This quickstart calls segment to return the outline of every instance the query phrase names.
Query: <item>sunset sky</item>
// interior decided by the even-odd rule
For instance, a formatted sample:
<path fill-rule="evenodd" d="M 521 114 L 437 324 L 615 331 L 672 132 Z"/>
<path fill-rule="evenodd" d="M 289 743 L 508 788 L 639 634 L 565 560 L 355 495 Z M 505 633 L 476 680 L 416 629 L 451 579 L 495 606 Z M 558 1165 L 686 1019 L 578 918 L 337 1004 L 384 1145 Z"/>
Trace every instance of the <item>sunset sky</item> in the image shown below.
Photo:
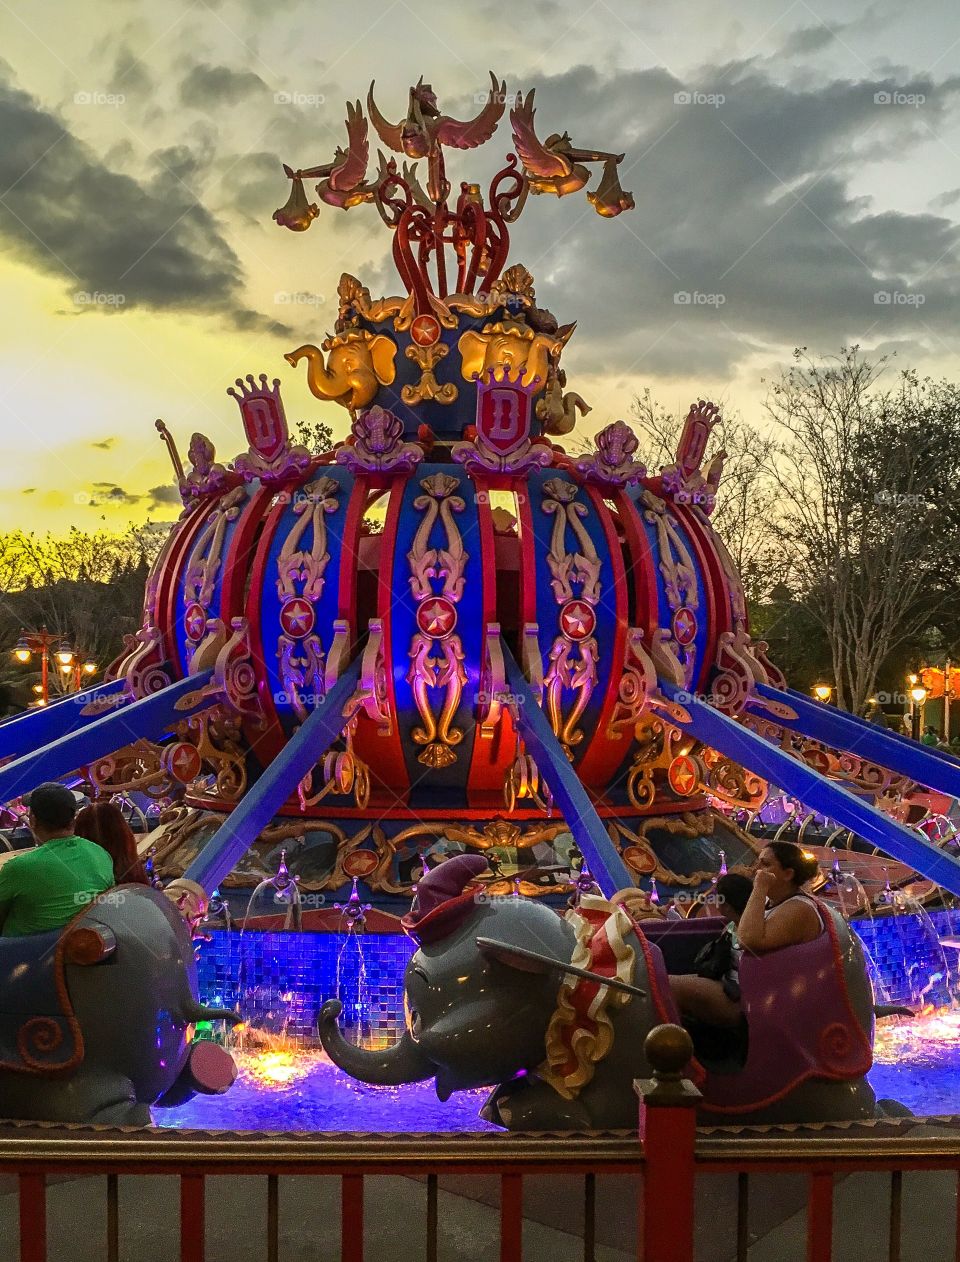
<path fill-rule="evenodd" d="M 511 91 L 536 87 L 540 133 L 567 128 L 578 145 L 626 151 L 620 176 L 637 209 L 610 222 L 597 217 L 582 196 L 532 199 L 513 233 L 512 257 L 535 273 L 539 301 L 580 326 L 564 357 L 570 384 L 592 404 L 588 433 L 628 412 L 632 397 L 645 386 L 678 411 L 700 394 L 758 418 L 764 385 L 798 343 L 825 353 L 852 341 L 933 374 L 960 377 L 960 12 L 954 2 L 794 1 L 490 0 L 471 3 L 224 0 L 143 4 L 136 0 L 0 0 L 0 530 L 90 528 L 175 517 L 179 504 L 153 419 L 164 417 L 184 453 L 193 430 L 207 432 L 225 460 L 245 446 L 236 405 L 224 390 L 241 373 L 266 371 L 281 378 L 288 416 L 327 419 L 342 435 L 346 412 L 310 397 L 302 371 L 287 367 L 282 354 L 332 327 L 338 274 L 350 269 L 377 294 L 401 291 L 389 258 L 390 240 L 372 206 L 323 212 L 308 234 L 289 234 L 270 221 L 289 191 L 279 163 L 306 166 L 326 161 L 343 138 L 344 101 L 365 97 L 372 77 L 385 115 L 404 114 L 407 88 L 422 73 L 447 113 L 469 118 L 493 68 Z M 507 119 L 483 152 L 453 155 L 452 179 L 487 179 L 511 145 Z"/>

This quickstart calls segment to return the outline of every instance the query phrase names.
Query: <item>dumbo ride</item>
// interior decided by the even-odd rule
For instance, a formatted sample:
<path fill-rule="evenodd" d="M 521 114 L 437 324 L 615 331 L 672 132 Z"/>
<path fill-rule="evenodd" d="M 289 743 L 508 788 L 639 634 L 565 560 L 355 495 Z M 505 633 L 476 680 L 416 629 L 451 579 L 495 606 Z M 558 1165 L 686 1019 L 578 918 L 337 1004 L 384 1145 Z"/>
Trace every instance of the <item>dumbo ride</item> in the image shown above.
<path fill-rule="evenodd" d="M 445 861 L 422 878 L 404 928 L 419 942 L 405 975 L 406 1032 L 398 1044 L 383 1050 L 365 1050 L 347 1043 L 336 1025 L 340 1002 L 327 1001 L 319 1018 L 319 1036 L 330 1058 L 347 1073 L 370 1084 L 395 1084 L 433 1078 L 441 1100 L 458 1090 L 493 1085 L 483 1116 L 516 1131 L 633 1128 L 638 1114 L 633 1082 L 652 1073 L 643 1053 L 645 1035 L 656 1025 L 681 1021 L 669 990 L 667 964 L 687 972 L 692 955 L 722 922 L 635 922 L 623 902 L 587 897 L 563 917 L 539 902 L 519 897 L 488 897 L 478 879 L 488 865 L 480 855 L 460 855 Z M 703 1092 L 702 1117 L 715 1121 L 825 1121 L 873 1117 L 876 1100 L 865 1076 L 872 1063 L 872 993 L 857 940 L 840 917 L 821 904 L 827 928 L 815 942 L 743 961 L 741 976 L 745 1024 L 726 1045 L 704 1039 L 686 1071 Z"/>
<path fill-rule="evenodd" d="M 198 1002 L 197 977 L 190 931 L 172 899 L 144 885 L 120 885 L 98 896 L 62 930 L 23 937 L 0 938 L 0 1118 L 147 1126 L 151 1122 L 150 1107 L 180 1104 L 197 1092 L 220 1094 L 231 1085 L 237 1073 L 230 1055 L 212 1042 L 188 1042 L 188 1025 L 201 1020 L 238 1020 L 235 1013 L 205 1008 Z"/>

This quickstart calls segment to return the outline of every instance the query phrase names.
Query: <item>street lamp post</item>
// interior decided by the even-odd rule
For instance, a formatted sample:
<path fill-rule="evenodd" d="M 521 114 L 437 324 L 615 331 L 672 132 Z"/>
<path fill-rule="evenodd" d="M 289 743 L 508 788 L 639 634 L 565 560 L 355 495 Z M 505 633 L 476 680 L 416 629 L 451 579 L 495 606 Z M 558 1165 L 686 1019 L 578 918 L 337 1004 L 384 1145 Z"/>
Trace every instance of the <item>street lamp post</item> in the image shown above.
<path fill-rule="evenodd" d="M 49 632 L 44 625 L 37 631 L 22 631 L 19 639 L 13 650 L 14 659 L 22 664 L 28 664 L 34 654 L 39 654 L 41 666 L 38 705 L 46 706 L 50 700 L 49 677 L 51 653 L 55 658 L 64 677 L 72 674 L 74 690 L 80 691 L 83 674 L 92 675 L 97 671 L 97 664 L 90 659 L 84 660 L 62 636 Z"/>
<path fill-rule="evenodd" d="M 910 688 L 910 694 L 912 701 L 912 737 L 915 741 L 919 741 L 922 710 L 928 691 L 923 685 L 917 684 Z"/>

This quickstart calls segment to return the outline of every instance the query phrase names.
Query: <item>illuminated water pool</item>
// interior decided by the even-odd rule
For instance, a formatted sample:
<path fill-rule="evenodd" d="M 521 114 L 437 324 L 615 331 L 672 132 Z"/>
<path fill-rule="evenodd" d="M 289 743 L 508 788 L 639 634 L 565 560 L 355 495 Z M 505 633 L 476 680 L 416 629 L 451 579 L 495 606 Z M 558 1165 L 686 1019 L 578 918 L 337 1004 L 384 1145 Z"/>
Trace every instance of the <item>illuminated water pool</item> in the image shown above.
<path fill-rule="evenodd" d="M 335 1067 L 321 1052 L 292 1052 L 234 1053 L 240 1072 L 234 1086 L 223 1097 L 198 1097 L 177 1109 L 155 1110 L 155 1122 L 162 1127 L 269 1131 L 288 1130 L 319 1131 L 466 1131 L 499 1130 L 477 1116 L 489 1091 L 485 1089 L 454 1094 L 445 1104 L 438 1099 L 432 1081 L 396 1087 L 374 1087 L 359 1083 Z"/>
<path fill-rule="evenodd" d="M 156 1111 L 155 1120 L 159 1126 L 204 1129 L 338 1131 L 477 1131 L 498 1129 L 478 1118 L 487 1090 L 457 1093 L 445 1103 L 438 1100 L 432 1082 L 396 1087 L 372 1087 L 357 1082 L 334 1067 L 321 1052 L 275 1051 L 236 1054 L 241 1076 L 224 1097 L 199 1097 L 177 1109 Z M 960 1011 L 950 1010 L 908 1020 L 885 1021 L 879 1026 L 875 1049 L 875 1064 L 870 1079 L 878 1098 L 895 1098 L 916 1114 L 930 1116 L 960 1112 Z"/>

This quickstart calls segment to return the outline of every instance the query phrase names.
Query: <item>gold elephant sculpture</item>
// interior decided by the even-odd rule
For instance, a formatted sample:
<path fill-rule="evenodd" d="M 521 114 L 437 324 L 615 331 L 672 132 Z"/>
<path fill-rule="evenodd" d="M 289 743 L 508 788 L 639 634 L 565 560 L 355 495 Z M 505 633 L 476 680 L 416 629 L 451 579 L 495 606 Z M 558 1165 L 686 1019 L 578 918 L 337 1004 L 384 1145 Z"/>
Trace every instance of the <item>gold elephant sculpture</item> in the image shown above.
<path fill-rule="evenodd" d="M 336 401 L 352 411 L 365 407 L 372 403 L 381 385 L 393 383 L 395 376 L 396 344 L 386 335 L 352 331 L 325 340 L 323 346 L 328 352 L 325 361 L 323 351 L 309 343 L 284 356 L 293 367 L 302 359 L 307 359 L 307 378 L 310 391 L 319 399 Z"/>
<path fill-rule="evenodd" d="M 461 336 L 458 342 L 462 363 L 462 374 L 465 380 L 471 381 L 493 369 L 505 369 L 512 375 L 522 369 L 522 384 L 528 387 L 537 377 L 542 385 L 546 382 L 551 354 L 562 344 L 562 340 L 552 335 L 537 333 L 527 328 L 509 328 L 502 324 L 497 324 L 481 332 L 469 331 Z"/>

